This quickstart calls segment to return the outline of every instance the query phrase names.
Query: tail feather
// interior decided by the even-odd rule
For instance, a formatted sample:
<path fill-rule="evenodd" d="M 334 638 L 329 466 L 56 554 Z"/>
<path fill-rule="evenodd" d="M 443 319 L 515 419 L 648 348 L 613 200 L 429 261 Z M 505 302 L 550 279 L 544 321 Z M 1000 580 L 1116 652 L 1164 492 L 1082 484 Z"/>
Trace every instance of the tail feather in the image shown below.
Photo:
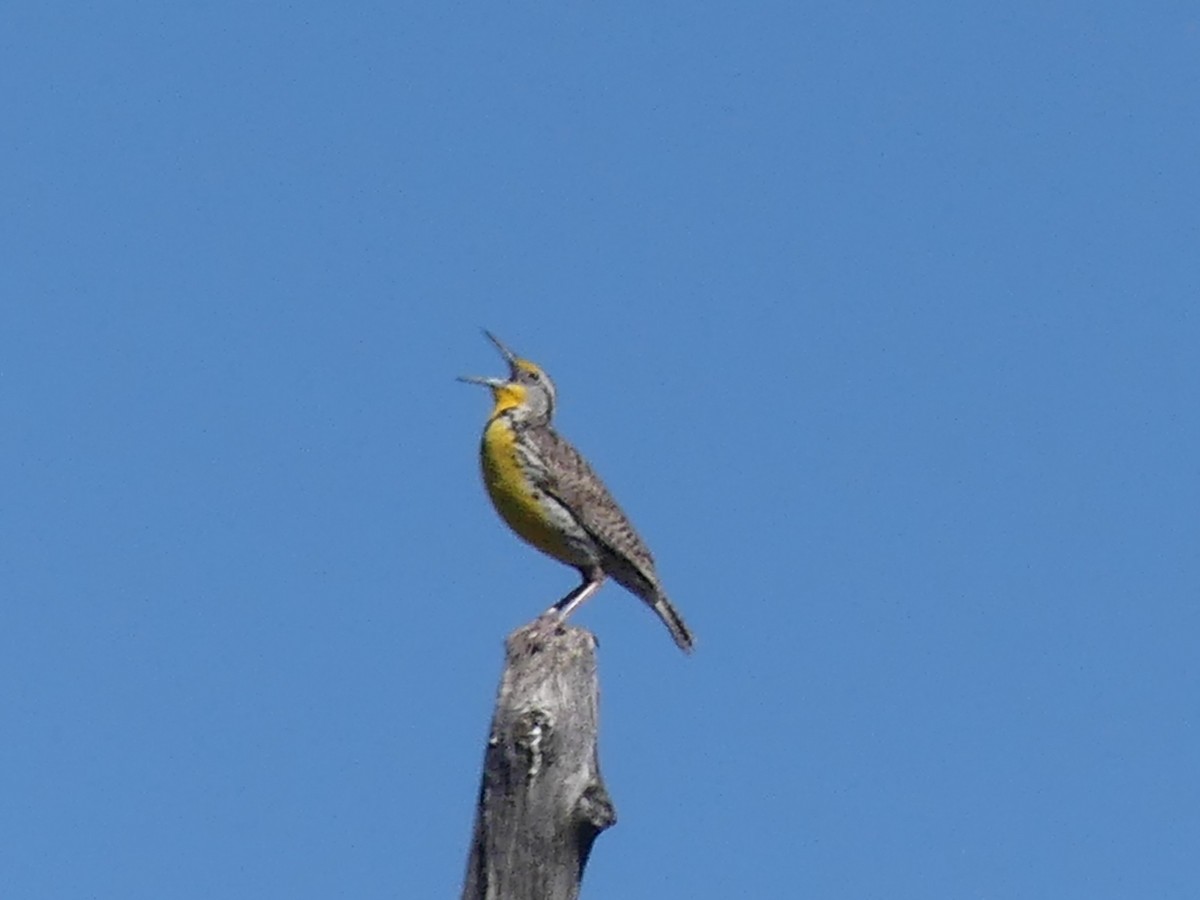
<path fill-rule="evenodd" d="M 670 632 L 676 644 L 686 653 L 691 653 L 694 645 L 693 635 L 677 610 L 670 602 L 664 593 L 658 591 L 655 595 L 645 598 L 650 606 L 666 626 Z"/>
<path fill-rule="evenodd" d="M 627 565 L 625 560 L 618 560 L 622 564 L 605 566 L 604 573 L 610 576 L 629 591 L 642 600 L 653 610 L 670 632 L 676 644 L 686 653 L 691 653 L 694 645 L 693 635 L 681 616 L 666 595 L 651 567 L 649 572 L 642 568 Z"/>

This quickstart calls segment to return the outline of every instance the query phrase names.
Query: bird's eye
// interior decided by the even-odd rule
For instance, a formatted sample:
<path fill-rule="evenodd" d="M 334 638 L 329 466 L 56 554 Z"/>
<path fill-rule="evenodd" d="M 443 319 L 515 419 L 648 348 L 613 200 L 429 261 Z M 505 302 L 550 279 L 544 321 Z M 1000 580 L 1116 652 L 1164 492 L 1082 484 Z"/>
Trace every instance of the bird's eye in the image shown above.
<path fill-rule="evenodd" d="M 528 374 L 531 380 L 538 383 L 541 379 L 541 373 L 536 370 L 529 370 Z"/>

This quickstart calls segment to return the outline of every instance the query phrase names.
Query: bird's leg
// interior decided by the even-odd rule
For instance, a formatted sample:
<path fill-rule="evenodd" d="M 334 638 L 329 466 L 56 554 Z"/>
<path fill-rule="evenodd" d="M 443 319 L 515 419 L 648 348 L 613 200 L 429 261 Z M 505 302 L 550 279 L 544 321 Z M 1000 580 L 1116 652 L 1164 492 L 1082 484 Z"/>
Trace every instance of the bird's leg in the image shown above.
<path fill-rule="evenodd" d="M 555 615 L 560 622 L 565 621 L 570 614 L 600 588 L 606 576 L 601 572 L 585 572 L 583 582 L 551 607 L 545 615 Z"/>

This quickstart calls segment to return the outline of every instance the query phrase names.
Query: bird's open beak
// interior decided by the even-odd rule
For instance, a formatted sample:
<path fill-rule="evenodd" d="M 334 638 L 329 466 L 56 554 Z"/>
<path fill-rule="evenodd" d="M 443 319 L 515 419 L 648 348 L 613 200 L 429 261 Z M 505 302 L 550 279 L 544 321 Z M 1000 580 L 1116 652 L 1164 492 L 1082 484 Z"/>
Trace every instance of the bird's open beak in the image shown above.
<path fill-rule="evenodd" d="M 504 358 L 508 364 L 510 369 L 510 374 L 515 374 L 517 370 L 517 364 L 518 358 L 515 353 L 511 350 L 492 333 L 485 329 L 483 331 L 485 335 L 493 344 Z"/>
<path fill-rule="evenodd" d="M 504 379 L 492 377 L 474 376 L 460 376 L 456 379 L 461 382 L 481 385 L 494 389 L 502 388 L 508 382 Z"/>
<path fill-rule="evenodd" d="M 484 328 L 483 333 L 492 343 L 504 358 L 509 367 L 509 379 L 475 376 L 461 376 L 457 379 L 462 382 L 482 385 L 494 389 L 500 388 L 507 384 L 510 380 L 515 379 L 518 373 L 518 356 L 511 350 L 491 332 Z"/>

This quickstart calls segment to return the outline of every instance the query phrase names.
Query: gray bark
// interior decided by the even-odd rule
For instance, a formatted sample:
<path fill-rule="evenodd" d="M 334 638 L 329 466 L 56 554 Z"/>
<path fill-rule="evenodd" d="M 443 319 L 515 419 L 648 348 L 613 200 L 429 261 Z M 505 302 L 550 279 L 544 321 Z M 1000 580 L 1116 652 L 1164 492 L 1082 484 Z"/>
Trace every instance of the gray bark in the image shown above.
<path fill-rule="evenodd" d="M 582 629 L 558 624 L 556 620 L 540 619 L 508 636 L 505 663 L 485 756 L 474 830 L 462 900 L 575 900 L 594 838 L 616 821 L 615 810 L 600 776 L 597 754 L 598 684 L 594 635 Z"/>

